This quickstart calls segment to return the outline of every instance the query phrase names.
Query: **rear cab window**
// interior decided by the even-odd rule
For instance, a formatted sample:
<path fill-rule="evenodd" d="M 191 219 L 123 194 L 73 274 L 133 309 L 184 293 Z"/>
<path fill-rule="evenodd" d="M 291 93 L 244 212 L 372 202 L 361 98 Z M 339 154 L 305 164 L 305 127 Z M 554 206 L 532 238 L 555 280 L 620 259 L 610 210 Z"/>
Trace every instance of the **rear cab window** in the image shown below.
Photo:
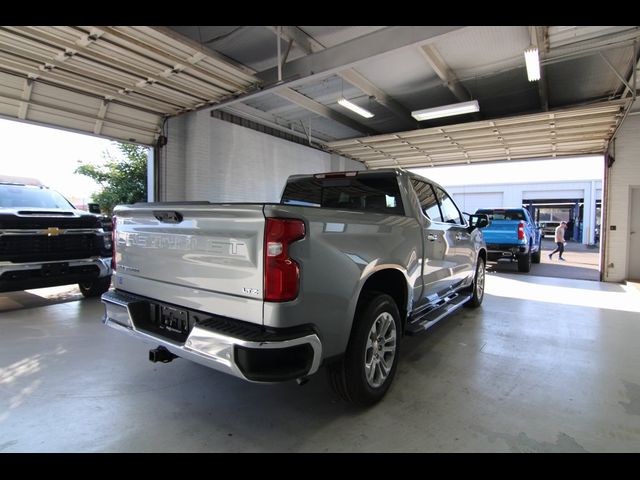
<path fill-rule="evenodd" d="M 475 213 L 480 214 L 486 214 L 491 221 L 496 220 L 521 221 L 519 220 L 527 221 L 524 210 L 516 209 L 480 209 Z"/>
<path fill-rule="evenodd" d="M 327 208 L 332 208 L 398 215 L 405 215 L 398 182 L 397 175 L 392 172 L 358 174 L 350 174 L 328 174 L 290 179 L 285 187 L 282 198 L 281 203 L 287 205 L 296 205 Z"/>

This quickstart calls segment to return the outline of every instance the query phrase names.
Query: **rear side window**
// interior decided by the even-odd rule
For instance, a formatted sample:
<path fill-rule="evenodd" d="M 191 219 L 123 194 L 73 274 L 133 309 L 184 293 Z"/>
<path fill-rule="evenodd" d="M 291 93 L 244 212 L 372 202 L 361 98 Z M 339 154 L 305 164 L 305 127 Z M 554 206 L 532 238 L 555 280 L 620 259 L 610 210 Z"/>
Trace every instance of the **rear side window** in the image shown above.
<path fill-rule="evenodd" d="M 297 205 L 365 211 L 379 213 L 404 215 L 405 213 L 400 194 L 396 174 L 368 174 L 348 177 L 344 176 L 325 178 L 307 177 L 290 180 L 285 187 L 281 203 L 289 205 Z"/>
<path fill-rule="evenodd" d="M 440 204 L 443 218 L 443 222 L 458 224 L 464 224 L 462 217 L 459 210 L 453 201 L 450 197 L 445 191 L 438 187 L 436 187 L 437 197 Z"/>
<path fill-rule="evenodd" d="M 435 193 L 431 185 L 425 182 L 413 179 L 411 181 L 420 202 L 421 208 L 424 214 L 432 221 L 442 222 L 442 216 L 440 211 Z"/>

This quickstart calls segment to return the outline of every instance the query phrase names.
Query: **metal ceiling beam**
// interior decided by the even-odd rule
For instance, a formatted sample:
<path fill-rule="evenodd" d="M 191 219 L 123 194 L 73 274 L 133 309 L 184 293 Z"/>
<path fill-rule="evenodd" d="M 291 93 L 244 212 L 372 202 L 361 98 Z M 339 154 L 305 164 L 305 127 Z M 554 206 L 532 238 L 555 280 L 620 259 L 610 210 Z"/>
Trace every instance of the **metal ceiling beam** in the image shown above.
<path fill-rule="evenodd" d="M 634 40 L 640 40 L 640 30 L 634 30 L 615 37 L 607 37 L 607 40 L 595 42 L 588 42 L 588 45 L 581 45 L 555 48 L 549 52 L 546 58 L 540 61 L 541 67 L 544 66 L 568 61 L 594 55 L 601 51 L 612 50 L 634 45 Z M 462 81 L 477 80 L 493 76 L 497 74 L 523 68 L 521 60 L 521 53 L 519 55 L 510 59 L 513 63 L 496 71 L 479 74 L 470 74 L 459 79 Z"/>
<path fill-rule="evenodd" d="M 352 68 L 338 73 L 339 76 L 371 97 L 375 97 L 376 101 L 385 107 L 397 117 L 403 124 L 406 128 L 418 128 L 418 122 L 412 119 L 411 112 L 401 105 L 382 90 L 373 84 L 366 78 L 354 69 Z"/>
<path fill-rule="evenodd" d="M 306 109 L 324 117 L 331 119 L 344 125 L 354 130 L 371 135 L 379 133 L 371 128 L 365 126 L 354 120 L 341 114 L 330 108 L 290 88 L 285 88 L 272 92 Z"/>
<path fill-rule="evenodd" d="M 282 83 L 277 83 L 277 67 L 271 68 L 255 75 L 263 81 L 266 86 L 258 90 L 205 108 L 210 109 L 218 109 L 231 104 L 250 100 L 271 93 L 275 90 L 284 86 L 293 87 L 327 77 L 340 71 L 348 69 L 368 60 L 376 59 L 396 53 L 400 50 L 414 48 L 440 36 L 464 27 L 440 26 L 421 27 L 409 26 L 394 26 L 368 34 L 338 45 L 289 62 L 285 67 L 286 78 Z"/>
<path fill-rule="evenodd" d="M 417 122 L 412 121 L 410 112 L 382 90 L 373 84 L 353 68 L 346 68 L 350 65 L 329 64 L 333 61 L 333 56 L 340 58 L 346 56 L 353 56 L 353 52 L 345 49 L 340 45 L 327 49 L 318 41 L 295 26 L 286 26 L 279 28 L 271 25 L 268 29 L 275 33 L 295 42 L 309 56 L 290 62 L 287 68 L 292 69 L 291 64 L 298 62 L 295 68 L 300 68 L 301 60 L 316 56 L 317 61 L 333 71 L 326 74 L 336 73 L 369 96 L 375 97 L 376 101 L 386 108 L 408 128 L 418 128 Z M 335 112 L 289 88 L 284 88 L 275 93 L 288 99 L 305 108 L 309 105 L 311 111 L 343 123 L 345 119 L 349 120 L 348 127 L 353 128 L 353 120 L 339 114 L 342 120 L 338 120 L 335 116 Z M 365 46 L 369 47 L 378 41 L 383 49 L 374 53 L 369 49 L 372 55 L 383 55 L 389 53 L 389 47 L 390 35 L 397 33 L 399 28 L 406 30 L 416 27 L 394 27 L 362 37 L 368 39 L 367 43 L 349 46 L 356 52 Z M 423 38 L 417 42 L 421 43 L 446 31 L 434 33 L 430 29 L 428 35 L 421 31 L 421 35 L 414 35 L 412 46 L 415 45 L 416 37 Z M 263 91 L 223 103 L 220 105 L 227 105 L 235 103 L 262 95 Z M 306 76 L 304 82 L 309 81 L 318 76 L 318 72 L 314 70 Z M 399 43 L 394 43 L 395 49 L 404 48 L 403 43 L 409 41 L 405 38 Z M 256 74 L 260 78 L 269 75 L 270 70 Z M 285 82 L 291 86 L 296 85 L 304 81 Z M 345 43 L 352 44 L 360 39 L 356 39 Z M 279 79 L 278 70 L 276 66 L 276 79 Z M 334 54 L 327 56 L 325 52 L 329 51 Z M 453 26 L 444 28 L 454 30 Z M 357 130 L 362 131 L 362 125 Z M 285 68 L 284 63 L 280 68 Z M 219 108 L 215 105 L 212 109 Z"/>
<path fill-rule="evenodd" d="M 161 26 L 153 26 L 147 28 L 154 30 L 164 35 L 170 39 L 186 45 L 201 53 L 206 57 L 228 64 L 232 65 L 238 70 L 242 72 L 249 78 L 253 76 L 255 72 L 254 70 L 228 57 L 197 42 L 167 27 Z"/>
<path fill-rule="evenodd" d="M 319 42 L 296 26 L 282 26 L 281 36 L 288 40 L 295 42 L 297 46 L 307 54 L 311 54 L 325 49 L 324 45 Z M 267 26 L 266 28 L 273 32 L 274 34 L 278 35 L 277 26 Z"/>
<path fill-rule="evenodd" d="M 455 74 L 447 64 L 441 55 L 433 45 L 426 44 L 428 45 L 423 45 L 419 48 L 420 52 L 428 63 L 434 70 L 438 76 L 450 90 L 454 94 L 457 99 L 463 102 L 466 101 L 471 100 L 471 95 L 461 83 Z"/>
<path fill-rule="evenodd" d="M 201 43 L 210 47 L 210 48 L 217 47 L 230 41 L 234 39 L 239 36 L 247 30 L 250 26 L 239 26 L 227 34 L 205 40 Z M 197 27 L 199 35 L 201 34 L 200 27 Z"/>
<path fill-rule="evenodd" d="M 392 98 L 385 92 L 372 83 L 355 69 L 351 68 L 337 74 L 369 96 L 374 97 L 377 102 L 386 108 L 398 118 L 406 128 L 418 128 L 418 123 L 412 120 L 410 112 Z M 282 35 L 295 42 L 307 55 L 327 49 L 322 44 L 296 26 L 291 27 L 284 26 L 282 31 Z M 271 30 L 277 33 L 277 27 L 267 27 Z"/>
<path fill-rule="evenodd" d="M 418 27 L 414 26 L 392 26 L 354 39 L 335 46 L 292 61 L 287 64 L 287 70 L 286 74 L 288 78 L 305 78 L 309 80 L 325 77 L 345 69 L 357 66 L 361 62 L 380 58 L 394 53 L 401 49 L 421 45 L 436 37 L 463 27 L 441 26 Z M 256 74 L 267 86 L 277 82 L 277 68 L 272 68 Z"/>
<path fill-rule="evenodd" d="M 93 133 L 97 135 L 101 134 L 109 103 L 111 103 L 108 100 L 104 99 L 101 104 L 98 114 L 98 119 L 94 127 Z"/>
<path fill-rule="evenodd" d="M 545 111 L 549 111 L 548 90 L 548 84 L 545 72 L 545 68 L 542 62 L 546 57 L 548 52 L 548 26 L 530 26 L 530 31 L 531 43 L 538 49 L 540 62 L 540 71 L 541 77 L 538 83 L 538 91 L 541 109 Z"/>
<path fill-rule="evenodd" d="M 638 91 L 637 84 L 637 75 L 640 68 L 640 59 L 639 48 L 638 42 L 634 42 L 634 50 L 632 64 L 633 66 L 628 76 L 628 85 L 627 84 L 622 92 L 621 98 L 625 98 L 629 93 L 634 99 Z M 633 88 L 629 88 L 630 85 Z"/>
<path fill-rule="evenodd" d="M 32 93 L 34 80 L 33 78 L 25 78 L 25 84 L 24 89 L 22 93 L 22 98 L 24 101 L 20 103 L 18 114 L 18 118 L 23 120 L 26 119 L 27 112 L 29 107 L 29 102 Z"/>

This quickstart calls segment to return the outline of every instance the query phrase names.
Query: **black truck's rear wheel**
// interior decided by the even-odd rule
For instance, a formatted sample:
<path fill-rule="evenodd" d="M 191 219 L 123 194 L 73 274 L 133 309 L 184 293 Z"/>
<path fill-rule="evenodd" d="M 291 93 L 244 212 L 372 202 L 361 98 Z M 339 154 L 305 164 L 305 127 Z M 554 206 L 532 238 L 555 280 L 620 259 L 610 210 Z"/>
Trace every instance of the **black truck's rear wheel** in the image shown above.
<path fill-rule="evenodd" d="M 78 285 L 81 292 L 84 297 L 95 297 L 99 296 L 108 291 L 111 285 L 111 276 L 109 276 L 98 278 L 92 281 L 79 283 Z"/>

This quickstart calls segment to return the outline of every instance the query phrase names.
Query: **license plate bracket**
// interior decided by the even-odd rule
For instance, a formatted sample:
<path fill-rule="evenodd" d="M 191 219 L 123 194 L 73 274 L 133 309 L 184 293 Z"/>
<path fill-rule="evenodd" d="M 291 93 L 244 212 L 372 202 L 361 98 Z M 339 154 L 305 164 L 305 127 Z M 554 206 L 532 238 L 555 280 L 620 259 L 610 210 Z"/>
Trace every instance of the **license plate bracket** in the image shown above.
<path fill-rule="evenodd" d="M 59 276 L 64 275 L 68 272 L 69 265 L 65 262 L 60 262 L 58 263 L 43 264 L 41 268 L 41 275 L 44 277 L 55 277 Z"/>
<path fill-rule="evenodd" d="M 161 305 L 157 311 L 158 313 L 158 328 L 181 335 L 187 334 L 189 330 L 188 311 L 172 307 Z"/>

